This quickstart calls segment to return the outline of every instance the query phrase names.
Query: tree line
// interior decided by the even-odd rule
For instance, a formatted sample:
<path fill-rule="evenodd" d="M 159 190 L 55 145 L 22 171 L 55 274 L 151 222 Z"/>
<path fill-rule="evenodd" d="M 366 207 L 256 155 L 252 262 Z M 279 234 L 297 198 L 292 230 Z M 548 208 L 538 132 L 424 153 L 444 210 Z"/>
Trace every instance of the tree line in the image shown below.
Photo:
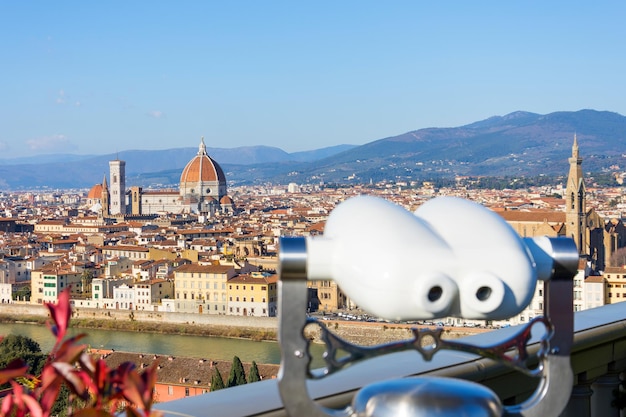
<path fill-rule="evenodd" d="M 247 379 L 246 377 L 244 368 L 239 356 L 234 356 L 227 382 L 226 385 L 219 370 L 215 367 L 211 382 L 211 391 L 216 391 L 221 389 L 260 381 L 260 376 L 258 367 L 255 361 L 252 362 Z"/>

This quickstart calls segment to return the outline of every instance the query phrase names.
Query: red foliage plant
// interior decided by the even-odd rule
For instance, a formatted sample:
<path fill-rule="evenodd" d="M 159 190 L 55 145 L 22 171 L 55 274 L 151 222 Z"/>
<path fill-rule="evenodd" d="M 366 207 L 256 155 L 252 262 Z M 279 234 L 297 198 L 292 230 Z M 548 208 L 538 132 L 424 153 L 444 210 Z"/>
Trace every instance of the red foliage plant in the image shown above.
<path fill-rule="evenodd" d="M 63 384 L 67 386 L 72 394 L 83 402 L 80 408 L 68 410 L 68 415 L 76 417 L 111 417 L 123 410 L 129 417 L 158 417 L 162 414 L 151 409 L 157 375 L 156 363 L 139 374 L 133 363 L 123 363 L 116 369 L 110 369 L 103 359 L 95 357 L 87 352 L 87 346 L 79 343 L 84 334 L 66 338 L 71 315 L 70 294 L 68 289 L 59 294 L 57 304 L 46 303 L 51 316 L 47 325 L 56 338 L 55 344 L 48 357 L 40 376 L 35 376 L 28 373 L 29 367 L 22 359 L 15 359 L 4 369 L 0 370 L 0 384 L 9 383 L 12 389 L 2 400 L 0 407 L 0 417 L 49 417 Z"/>

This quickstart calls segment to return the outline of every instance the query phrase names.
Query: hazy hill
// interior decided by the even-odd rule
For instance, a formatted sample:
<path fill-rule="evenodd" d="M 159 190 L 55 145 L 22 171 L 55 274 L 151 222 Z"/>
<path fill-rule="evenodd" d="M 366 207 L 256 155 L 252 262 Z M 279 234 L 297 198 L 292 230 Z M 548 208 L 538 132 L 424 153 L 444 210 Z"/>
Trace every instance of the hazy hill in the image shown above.
<path fill-rule="evenodd" d="M 103 178 L 109 171 L 109 161 L 118 158 L 126 161 L 127 185 L 173 184 L 177 186 L 183 168 L 198 151 L 197 147 L 188 147 L 163 150 L 130 150 L 104 155 L 43 155 L 30 158 L 0 159 L 0 189 L 26 189 L 46 187 L 53 188 L 85 188 L 101 182 Z M 276 147 L 258 146 L 231 148 L 206 148 L 209 155 L 223 166 L 230 164 L 243 165 L 277 163 L 292 161 L 307 162 L 326 157 L 355 147 L 355 145 L 338 145 L 336 146 L 290 154 Z"/>
<path fill-rule="evenodd" d="M 229 149 L 207 148 L 208 152 L 223 168 L 230 184 L 308 182 L 362 182 L 399 179 L 416 180 L 459 175 L 512 176 L 566 175 L 574 136 L 577 135 L 585 171 L 598 172 L 624 166 L 626 150 L 626 117 L 609 111 L 581 110 L 576 112 L 557 112 L 544 115 L 519 111 L 503 116 L 496 116 L 456 128 L 430 128 L 417 130 L 378 140 L 360 146 L 346 145 L 289 154 L 275 147 L 255 146 Z M 127 183 L 131 185 L 177 185 L 182 168 L 197 153 L 197 148 L 178 148 L 160 151 L 131 150 L 107 155 L 81 157 L 65 155 L 56 160 L 51 156 L 34 159 L 32 164 L 26 164 L 22 161 L 0 160 L 0 187 L 12 189 L 41 187 L 62 188 L 88 187 L 100 181 L 108 171 L 108 161 L 117 157 L 126 161 Z"/>
<path fill-rule="evenodd" d="M 545 115 L 519 111 L 503 116 L 496 116 L 456 128 L 430 128 L 417 130 L 371 142 L 307 164 L 260 165 L 232 167 L 229 179 L 236 182 L 266 181 L 306 183 L 320 181 L 350 183 L 364 183 L 382 180 L 419 180 L 445 177 L 452 178 L 456 175 L 481 176 L 510 176 L 567 175 L 574 135 L 577 136 L 581 154 L 583 158 L 583 169 L 587 172 L 605 172 L 616 167 L 624 168 L 625 162 L 623 156 L 626 152 L 626 117 L 613 112 L 589 110 L 574 112 L 557 112 Z"/>

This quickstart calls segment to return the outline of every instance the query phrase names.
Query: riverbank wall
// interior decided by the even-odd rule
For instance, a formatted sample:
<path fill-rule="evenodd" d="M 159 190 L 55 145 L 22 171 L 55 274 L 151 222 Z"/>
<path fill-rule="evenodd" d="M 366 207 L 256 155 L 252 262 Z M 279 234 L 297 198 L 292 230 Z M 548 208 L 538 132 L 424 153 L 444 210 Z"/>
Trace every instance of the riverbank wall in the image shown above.
<path fill-rule="evenodd" d="M 276 317 L 261 317 L 214 315 L 191 313 L 160 312 L 136 310 L 121 310 L 72 307 L 72 319 L 77 320 L 88 320 L 88 319 L 125 322 L 134 321 L 151 323 L 190 324 L 224 326 L 232 326 L 263 329 L 277 329 L 277 321 Z M 0 315 L 18 317 L 32 316 L 46 318 L 49 314 L 48 309 L 42 305 L 22 304 L 15 303 L 11 304 L 0 304 Z"/>
<path fill-rule="evenodd" d="M 201 314 L 123 310 L 112 310 L 81 308 L 73 308 L 71 326 L 83 328 L 102 328 L 163 333 L 188 334 L 251 339 L 256 340 L 277 340 L 278 318 L 272 317 L 226 316 Z M 358 345 L 373 345 L 412 338 L 411 328 L 416 325 L 335 320 L 325 320 L 316 325 L 308 325 L 305 330 L 306 337 L 316 342 L 320 342 L 321 326 L 325 326 L 336 335 Z M 17 304 L 0 304 L 0 316 L 6 321 L 25 321 L 44 320 L 50 315 L 44 305 Z M 443 336 L 447 338 L 457 338 L 485 330 L 469 328 L 445 328 Z"/>

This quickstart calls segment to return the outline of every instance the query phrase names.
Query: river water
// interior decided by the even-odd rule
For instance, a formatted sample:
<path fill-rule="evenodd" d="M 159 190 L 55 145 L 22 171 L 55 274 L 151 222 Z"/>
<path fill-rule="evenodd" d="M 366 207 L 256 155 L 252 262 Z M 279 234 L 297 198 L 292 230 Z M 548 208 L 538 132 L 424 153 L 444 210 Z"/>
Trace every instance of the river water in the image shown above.
<path fill-rule="evenodd" d="M 278 343 L 213 337 L 161 334 L 157 334 L 145 332 L 132 332 L 113 330 L 87 329 L 73 329 L 69 330 L 71 335 L 84 333 L 88 336 L 83 338 L 82 342 L 94 348 L 111 349 L 118 351 L 177 356 L 231 361 L 236 355 L 244 362 L 250 362 L 255 361 L 260 364 L 278 364 L 280 360 L 280 349 Z M 16 334 L 26 336 L 38 342 L 43 352 L 47 352 L 53 347 L 55 340 L 48 328 L 44 325 L 17 323 L 0 323 L 0 335 Z M 324 348 L 320 345 L 314 345 L 310 348 L 313 358 L 313 367 L 323 367 L 321 356 Z"/>

